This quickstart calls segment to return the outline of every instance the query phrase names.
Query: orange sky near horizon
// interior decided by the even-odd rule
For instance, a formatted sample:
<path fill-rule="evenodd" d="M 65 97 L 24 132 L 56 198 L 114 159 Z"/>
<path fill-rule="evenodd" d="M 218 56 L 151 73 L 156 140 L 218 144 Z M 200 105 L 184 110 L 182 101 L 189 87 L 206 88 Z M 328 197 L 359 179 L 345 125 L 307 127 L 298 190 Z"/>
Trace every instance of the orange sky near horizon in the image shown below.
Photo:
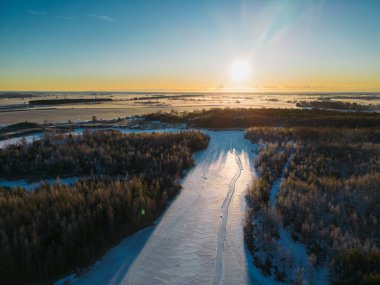
<path fill-rule="evenodd" d="M 22 0 L 5 2 L 0 11 L 0 91 L 82 91 L 105 90 L 145 91 L 176 90 L 186 91 L 319 92 L 355 91 L 380 92 L 380 1 L 370 0 L 366 1 L 342 0 L 331 1 L 319 0 L 296 1 L 292 0 L 210 1 L 130 1 L 114 0 L 111 5 L 102 1 L 93 0 L 90 7 L 88 1 L 42 1 Z M 94 13 L 88 14 L 89 8 Z"/>
<path fill-rule="evenodd" d="M 235 84 L 227 79 L 224 85 L 221 80 L 215 80 L 192 78 L 173 78 L 161 77 L 139 78 L 133 77 L 129 78 L 111 77 L 88 78 L 84 77 L 77 77 L 73 78 L 67 77 L 58 77 L 58 78 L 46 76 L 41 77 L 31 76 L 21 81 L 17 78 L 0 79 L 0 90 L 3 91 L 101 91 L 116 91 L 120 90 L 125 91 L 197 91 L 205 92 L 210 91 L 221 92 L 225 91 L 268 92 L 336 92 L 340 91 L 355 92 L 380 92 L 380 81 L 375 79 L 362 80 L 346 80 L 343 78 L 328 78 L 317 80 L 298 81 L 296 80 L 284 80 L 256 82 L 246 82 Z"/>

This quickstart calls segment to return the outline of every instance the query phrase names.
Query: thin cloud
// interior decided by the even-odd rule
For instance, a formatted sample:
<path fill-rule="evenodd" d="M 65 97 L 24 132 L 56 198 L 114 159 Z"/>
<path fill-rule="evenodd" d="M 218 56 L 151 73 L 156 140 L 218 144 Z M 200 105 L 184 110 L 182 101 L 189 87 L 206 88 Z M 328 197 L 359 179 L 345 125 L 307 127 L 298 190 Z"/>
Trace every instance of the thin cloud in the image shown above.
<path fill-rule="evenodd" d="M 32 10 L 27 10 L 27 13 L 31 15 L 38 16 L 42 16 L 46 15 L 46 13 L 42 11 Z"/>
<path fill-rule="evenodd" d="M 53 16 L 56 18 L 70 20 L 72 20 L 76 18 L 72 16 L 66 16 L 58 15 Z"/>
<path fill-rule="evenodd" d="M 109 16 L 105 15 L 101 15 L 91 14 L 92 17 L 102 20 L 107 21 L 113 22 L 117 20 Z"/>

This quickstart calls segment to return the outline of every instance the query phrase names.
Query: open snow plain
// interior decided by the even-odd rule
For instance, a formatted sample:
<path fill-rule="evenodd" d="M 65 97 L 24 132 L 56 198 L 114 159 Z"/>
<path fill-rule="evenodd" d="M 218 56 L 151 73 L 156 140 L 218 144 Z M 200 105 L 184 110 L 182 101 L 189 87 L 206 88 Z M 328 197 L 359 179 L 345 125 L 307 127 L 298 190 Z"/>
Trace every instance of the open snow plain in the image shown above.
<path fill-rule="evenodd" d="M 196 164 L 182 180 L 183 189 L 158 222 L 156 226 L 141 231 L 125 239 L 111 250 L 86 273 L 79 277 L 70 277 L 70 284 L 243 284 L 256 283 L 250 276 L 251 265 L 244 245 L 243 228 L 245 209 L 245 191 L 255 177 L 253 167 L 254 147 L 249 141 L 245 140 L 243 131 L 235 131 L 215 132 L 207 131 L 212 139 L 207 149 L 196 153 L 195 158 Z"/>

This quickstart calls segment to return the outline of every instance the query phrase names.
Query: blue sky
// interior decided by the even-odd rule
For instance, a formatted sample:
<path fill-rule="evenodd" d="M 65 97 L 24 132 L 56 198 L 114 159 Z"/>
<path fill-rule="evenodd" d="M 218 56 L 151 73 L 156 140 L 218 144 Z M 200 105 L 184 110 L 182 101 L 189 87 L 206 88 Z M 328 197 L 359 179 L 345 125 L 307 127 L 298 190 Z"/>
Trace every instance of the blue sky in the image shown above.
<path fill-rule="evenodd" d="M 0 90 L 30 90 L 138 89 L 214 89 L 221 86 L 227 89 L 241 88 L 258 90 L 273 89 L 351 89 L 380 90 L 380 29 L 380 1 L 307 0 L 205 1 L 149 1 L 103 0 L 51 1 L 0 0 Z M 229 68 L 234 61 L 244 58 L 252 67 L 252 73 L 246 82 L 232 82 L 229 74 Z"/>

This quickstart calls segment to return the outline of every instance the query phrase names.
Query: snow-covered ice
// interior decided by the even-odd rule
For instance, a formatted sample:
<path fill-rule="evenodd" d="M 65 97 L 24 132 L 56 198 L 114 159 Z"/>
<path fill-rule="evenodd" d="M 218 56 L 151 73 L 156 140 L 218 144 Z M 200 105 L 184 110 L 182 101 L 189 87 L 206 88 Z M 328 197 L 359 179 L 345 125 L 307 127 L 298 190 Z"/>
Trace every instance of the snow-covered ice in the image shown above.
<path fill-rule="evenodd" d="M 21 187 L 28 191 L 30 191 L 34 190 L 40 186 L 40 184 L 44 182 L 48 183 L 52 185 L 56 183 L 57 183 L 57 179 L 47 179 L 40 181 L 32 182 L 28 182 L 28 181 L 24 179 L 19 179 L 21 180 L 0 180 L 0 187 Z M 67 178 L 60 178 L 59 181 L 61 184 L 65 184 L 70 185 L 75 183 L 79 178 L 77 177 L 69 177 Z"/>
<path fill-rule="evenodd" d="M 270 203 L 273 208 L 275 208 L 277 204 L 277 195 L 280 188 L 282 182 L 285 176 L 286 171 L 288 168 L 289 164 L 293 157 L 293 155 L 291 155 L 288 159 L 283 169 L 281 176 L 275 180 L 271 188 L 270 193 Z"/>
<path fill-rule="evenodd" d="M 251 163 L 254 159 L 249 159 L 249 152 L 250 143 L 243 138 L 243 132 L 207 132 L 211 137 L 210 144 L 207 149 L 196 155 L 196 166 L 184 179 L 181 193 L 170 207 L 122 281 L 123 284 L 247 284 L 249 277 L 244 245 L 243 228 L 245 205 L 244 195 L 247 187 L 252 181 Z"/>
<path fill-rule="evenodd" d="M 1 140 L 0 143 L 0 148 L 3 148 L 8 145 L 13 144 L 19 143 L 24 139 L 29 143 L 35 140 L 36 140 L 40 139 L 43 135 L 43 133 L 37 133 L 30 135 L 21 137 L 17 137 L 4 140 Z"/>
<path fill-rule="evenodd" d="M 132 263 L 142 249 L 152 233 L 155 227 L 151 226 L 140 231 L 126 238 L 113 248 L 106 253 L 99 261 L 95 263 L 89 271 L 78 277 L 76 277 L 73 273 L 55 282 L 54 285 L 71 284 L 90 284 L 88 285 L 97 284 L 120 284 Z"/>

